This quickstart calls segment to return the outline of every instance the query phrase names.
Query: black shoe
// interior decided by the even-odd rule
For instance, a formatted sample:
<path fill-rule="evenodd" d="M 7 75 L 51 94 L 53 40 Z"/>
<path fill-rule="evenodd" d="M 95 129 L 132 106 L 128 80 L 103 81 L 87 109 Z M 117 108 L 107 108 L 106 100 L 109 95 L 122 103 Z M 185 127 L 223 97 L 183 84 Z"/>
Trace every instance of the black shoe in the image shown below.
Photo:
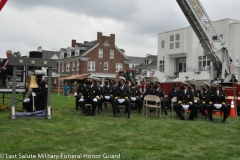
<path fill-rule="evenodd" d="M 164 114 L 167 115 L 168 114 L 167 111 L 164 111 Z"/>
<path fill-rule="evenodd" d="M 114 117 L 116 117 L 116 113 L 114 113 Z"/>
<path fill-rule="evenodd" d="M 130 114 L 128 114 L 128 118 L 131 118 Z"/>
<path fill-rule="evenodd" d="M 180 120 L 185 120 L 185 118 L 183 117 L 179 117 Z"/>
<path fill-rule="evenodd" d="M 104 104 L 105 108 L 107 108 L 107 104 L 105 102 Z"/>
<path fill-rule="evenodd" d="M 209 117 L 209 122 L 213 122 L 213 121 L 212 117 Z"/>
<path fill-rule="evenodd" d="M 120 109 L 118 107 L 117 112 L 118 113 L 120 113 Z"/>
<path fill-rule="evenodd" d="M 225 117 L 222 121 L 222 123 L 226 123 L 226 119 Z"/>
<path fill-rule="evenodd" d="M 192 121 L 195 119 L 193 118 L 189 118 L 191 117 L 187 118 Z"/>

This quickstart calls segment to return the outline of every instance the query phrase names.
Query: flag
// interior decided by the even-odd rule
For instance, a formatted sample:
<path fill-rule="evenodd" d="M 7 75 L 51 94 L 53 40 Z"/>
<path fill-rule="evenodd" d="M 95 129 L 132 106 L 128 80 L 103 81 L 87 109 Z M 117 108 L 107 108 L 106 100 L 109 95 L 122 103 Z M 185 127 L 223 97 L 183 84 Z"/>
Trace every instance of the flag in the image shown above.
<path fill-rule="evenodd" d="M 0 11 L 1 11 L 7 1 L 8 0 L 0 0 Z"/>
<path fill-rule="evenodd" d="M 153 76 L 155 71 L 150 71 L 150 76 Z"/>

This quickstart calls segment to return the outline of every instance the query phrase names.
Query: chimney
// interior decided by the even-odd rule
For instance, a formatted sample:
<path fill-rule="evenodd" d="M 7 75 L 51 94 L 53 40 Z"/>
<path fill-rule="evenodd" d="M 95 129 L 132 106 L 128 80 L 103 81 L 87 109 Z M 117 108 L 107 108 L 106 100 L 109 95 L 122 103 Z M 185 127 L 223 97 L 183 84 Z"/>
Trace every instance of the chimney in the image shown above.
<path fill-rule="evenodd" d="M 146 57 L 150 56 L 152 54 L 146 54 Z"/>
<path fill-rule="evenodd" d="M 37 51 L 42 52 L 42 47 L 40 45 L 37 49 Z"/>
<path fill-rule="evenodd" d="M 102 32 L 97 32 L 97 42 L 99 42 L 99 44 L 102 40 Z"/>
<path fill-rule="evenodd" d="M 72 47 L 75 47 L 76 45 L 76 40 L 72 40 Z"/>
<path fill-rule="evenodd" d="M 113 47 L 115 44 L 115 34 L 110 34 L 111 41 L 113 42 Z"/>

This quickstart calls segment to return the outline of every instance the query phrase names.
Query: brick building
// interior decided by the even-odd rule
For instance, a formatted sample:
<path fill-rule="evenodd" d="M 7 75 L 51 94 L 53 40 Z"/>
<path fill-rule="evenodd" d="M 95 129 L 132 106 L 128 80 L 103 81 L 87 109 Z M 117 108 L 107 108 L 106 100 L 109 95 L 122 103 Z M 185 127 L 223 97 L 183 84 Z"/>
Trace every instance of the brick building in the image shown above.
<path fill-rule="evenodd" d="M 116 78 L 118 70 L 125 70 L 129 69 L 129 63 L 131 62 L 124 53 L 125 52 L 123 49 L 119 49 L 115 43 L 115 34 L 110 34 L 110 36 L 103 36 L 101 32 L 97 32 L 97 40 L 91 41 L 84 41 L 84 43 L 77 43 L 76 39 L 72 41 L 71 47 L 63 48 L 60 49 L 60 70 L 61 80 L 67 79 L 71 80 L 75 79 L 84 78 L 89 75 L 100 78 L 103 82 L 105 78 Z M 70 76 L 64 78 L 62 77 L 67 74 Z"/>

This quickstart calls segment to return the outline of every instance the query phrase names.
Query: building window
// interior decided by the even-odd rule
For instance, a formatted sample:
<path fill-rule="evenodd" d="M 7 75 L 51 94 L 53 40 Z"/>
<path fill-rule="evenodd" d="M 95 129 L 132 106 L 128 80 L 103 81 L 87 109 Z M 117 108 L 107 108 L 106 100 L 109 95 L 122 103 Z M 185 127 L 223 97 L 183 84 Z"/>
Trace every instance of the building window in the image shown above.
<path fill-rule="evenodd" d="M 99 49 L 98 56 L 98 58 L 103 58 L 103 49 Z"/>
<path fill-rule="evenodd" d="M 164 60 L 160 60 L 159 63 L 159 70 L 160 72 L 164 72 Z"/>
<path fill-rule="evenodd" d="M 170 49 L 174 49 L 174 43 L 170 43 Z"/>
<path fill-rule="evenodd" d="M 175 44 L 175 48 L 180 48 L 180 42 L 176 42 Z"/>
<path fill-rule="evenodd" d="M 218 41 L 221 40 L 217 37 L 219 36 L 214 36 L 212 38 L 213 41 Z M 223 34 L 219 35 L 221 38 L 222 39 L 223 39 L 223 35 L 221 35 Z"/>
<path fill-rule="evenodd" d="M 95 71 L 95 62 L 94 61 L 90 61 L 89 63 L 88 61 L 88 66 L 87 67 L 88 71 Z"/>
<path fill-rule="evenodd" d="M 144 64 L 149 64 L 149 60 L 144 60 Z"/>
<path fill-rule="evenodd" d="M 200 69 L 204 69 L 206 66 L 210 66 L 210 59 L 206 59 L 208 58 L 205 56 L 199 56 L 198 59 L 198 66 Z"/>
<path fill-rule="evenodd" d="M 77 52 L 76 50 L 75 55 L 78 56 L 79 54 L 78 50 Z"/>
<path fill-rule="evenodd" d="M 114 59 L 114 50 L 110 50 L 110 59 Z"/>
<path fill-rule="evenodd" d="M 60 59 L 63 59 L 64 58 L 64 54 L 62 52 L 60 55 Z"/>
<path fill-rule="evenodd" d="M 164 42 L 166 41 L 161 41 L 161 48 L 164 48 Z"/>
<path fill-rule="evenodd" d="M 72 71 L 76 70 L 75 69 L 75 62 L 73 62 L 72 65 Z"/>
<path fill-rule="evenodd" d="M 116 72 L 123 70 L 123 64 L 121 63 L 116 63 Z"/>
<path fill-rule="evenodd" d="M 176 42 L 177 41 L 180 40 L 180 34 L 176 34 L 175 37 Z"/>
<path fill-rule="evenodd" d="M 66 71 L 70 71 L 70 63 L 69 63 L 67 64 L 66 65 Z"/>
<path fill-rule="evenodd" d="M 68 52 L 67 57 L 71 57 L 71 52 Z"/>
<path fill-rule="evenodd" d="M 108 62 L 104 62 L 104 70 L 108 70 Z"/>
<path fill-rule="evenodd" d="M 170 35 L 170 40 L 171 42 L 174 41 L 174 35 Z"/>
<path fill-rule="evenodd" d="M 77 62 L 77 70 L 79 70 L 79 62 Z"/>
<path fill-rule="evenodd" d="M 62 64 L 62 72 L 64 72 L 64 64 Z"/>

